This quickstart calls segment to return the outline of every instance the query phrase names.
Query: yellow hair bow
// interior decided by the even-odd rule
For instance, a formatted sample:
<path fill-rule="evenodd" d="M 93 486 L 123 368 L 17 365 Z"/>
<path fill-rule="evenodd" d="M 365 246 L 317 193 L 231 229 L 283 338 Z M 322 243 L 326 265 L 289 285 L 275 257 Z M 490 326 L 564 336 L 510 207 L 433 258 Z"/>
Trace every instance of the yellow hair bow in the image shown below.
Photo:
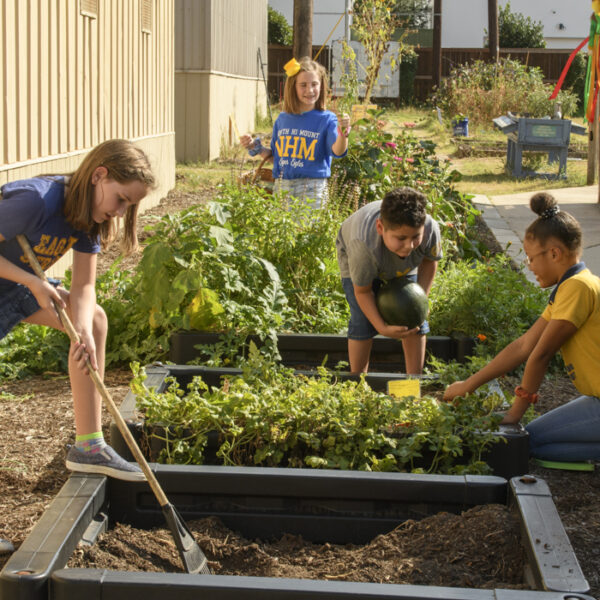
<path fill-rule="evenodd" d="M 294 58 L 293 58 L 284 65 L 284 69 L 288 77 L 291 77 L 295 75 L 299 72 L 301 67 L 299 62 Z"/>

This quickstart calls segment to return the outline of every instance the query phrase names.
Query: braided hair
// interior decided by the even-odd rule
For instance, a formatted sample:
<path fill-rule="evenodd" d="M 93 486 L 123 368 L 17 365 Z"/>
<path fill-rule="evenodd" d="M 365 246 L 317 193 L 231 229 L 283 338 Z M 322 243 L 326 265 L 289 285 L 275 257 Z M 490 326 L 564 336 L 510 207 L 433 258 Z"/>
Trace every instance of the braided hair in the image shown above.
<path fill-rule="evenodd" d="M 525 233 L 525 238 L 534 239 L 543 245 L 553 238 L 562 243 L 570 253 L 580 254 L 582 246 L 582 232 L 580 224 L 572 215 L 560 209 L 555 198 L 550 193 L 540 192 L 533 195 L 530 199 L 530 209 L 539 216 L 535 221 L 530 224 Z"/>

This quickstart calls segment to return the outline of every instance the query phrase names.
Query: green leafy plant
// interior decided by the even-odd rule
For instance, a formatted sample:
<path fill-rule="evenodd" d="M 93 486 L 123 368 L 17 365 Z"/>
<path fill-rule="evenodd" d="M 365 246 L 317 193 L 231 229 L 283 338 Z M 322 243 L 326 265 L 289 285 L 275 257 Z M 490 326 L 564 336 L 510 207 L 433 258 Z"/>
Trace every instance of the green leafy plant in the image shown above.
<path fill-rule="evenodd" d="M 458 66 L 451 71 L 450 76 L 444 79 L 432 97 L 432 102 L 447 115 L 466 114 L 475 126 L 489 126 L 493 119 L 508 112 L 519 113 L 528 113 L 532 118 L 553 115 L 554 100 L 548 100 L 553 88 L 548 84 L 544 84 L 542 71 L 538 68 L 530 68 L 515 60 L 502 59 L 497 63 L 488 63 L 480 60 Z M 562 102 L 563 115 L 573 115 L 577 109 L 577 96 L 568 90 L 561 90 L 556 100 Z"/>
<path fill-rule="evenodd" d="M 290 46 L 292 44 L 293 34 L 292 28 L 287 21 L 284 15 L 269 6 L 268 7 L 268 44 L 278 44 L 286 46 Z"/>
<path fill-rule="evenodd" d="M 420 398 L 395 398 L 372 390 L 364 381 L 335 381 L 335 374 L 320 369 L 318 376 L 310 378 L 294 375 L 293 371 L 265 363 L 254 348 L 242 369 L 243 375 L 224 379 L 223 386 L 210 388 L 197 376 L 185 391 L 173 379 L 165 392 L 148 391 L 143 385 L 144 373 L 136 367 L 132 388 L 137 395 L 138 407 L 145 415 L 145 428 L 149 437 L 158 438 L 164 446 L 159 460 L 170 463 L 204 464 L 209 449 L 209 436 L 216 436 L 215 460 L 225 465 L 246 465 L 387 471 L 403 471 L 437 473 L 486 473 L 490 470 L 483 460 L 484 451 L 500 439 L 492 434 L 500 418 L 474 398 L 460 400 L 454 404 L 438 403 L 431 395 Z"/>
<path fill-rule="evenodd" d="M 373 88 L 377 80 L 383 59 L 389 48 L 392 39 L 404 22 L 393 10 L 393 3 L 380 0 L 357 0 L 353 7 L 353 19 L 351 27 L 353 33 L 363 46 L 368 63 L 364 68 L 366 73 L 363 103 L 369 104 Z M 397 35 L 398 49 L 390 59 L 390 67 L 393 72 L 401 62 L 403 57 L 414 55 L 414 48 L 405 41 L 409 32 L 406 30 Z"/>
<path fill-rule="evenodd" d="M 499 46 L 502 48 L 546 48 L 546 42 L 544 38 L 544 29 L 542 21 L 534 21 L 531 17 L 527 17 L 521 13 L 513 12 L 509 1 L 503 6 L 499 6 L 498 11 L 498 28 Z"/>
<path fill-rule="evenodd" d="M 19 324 L 4 338 L 0 342 L 0 379 L 18 379 L 38 373 L 57 372 L 66 372 L 68 367 L 69 340 L 65 333 L 53 329 L 37 325 Z"/>
<path fill-rule="evenodd" d="M 430 311 L 428 319 L 433 331 L 455 332 L 473 337 L 481 336 L 480 351 L 490 354 L 495 354 L 526 331 L 542 313 L 547 302 L 548 293 L 528 281 L 522 273 L 513 269 L 508 258 L 501 253 L 486 260 L 478 261 L 444 261 L 438 270 L 430 298 Z"/>
<path fill-rule="evenodd" d="M 359 99 L 359 84 L 356 63 L 356 55 L 352 47 L 344 40 L 342 44 L 341 64 L 342 74 L 340 78 L 340 83 L 344 90 L 343 96 L 336 101 L 338 112 L 343 113 L 352 114 L 352 109 L 353 105 L 357 104 Z"/>

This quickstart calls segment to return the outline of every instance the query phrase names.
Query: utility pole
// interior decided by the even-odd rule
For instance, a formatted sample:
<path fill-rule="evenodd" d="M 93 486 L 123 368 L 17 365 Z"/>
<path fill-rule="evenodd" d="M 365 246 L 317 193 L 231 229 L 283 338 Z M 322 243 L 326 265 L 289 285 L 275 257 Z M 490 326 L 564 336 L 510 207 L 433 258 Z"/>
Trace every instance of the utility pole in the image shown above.
<path fill-rule="evenodd" d="M 298 60 L 303 57 L 312 57 L 312 28 L 313 0 L 294 0 L 293 40 L 293 56 Z"/>
<path fill-rule="evenodd" d="M 488 27 L 489 49 L 490 62 L 498 63 L 499 59 L 499 41 L 498 18 L 498 4 L 497 0 L 488 0 Z"/>
<path fill-rule="evenodd" d="M 441 82 L 442 64 L 442 50 L 441 46 L 442 28 L 442 0 L 434 0 L 433 31 L 432 65 L 432 83 L 434 87 L 439 87 Z"/>

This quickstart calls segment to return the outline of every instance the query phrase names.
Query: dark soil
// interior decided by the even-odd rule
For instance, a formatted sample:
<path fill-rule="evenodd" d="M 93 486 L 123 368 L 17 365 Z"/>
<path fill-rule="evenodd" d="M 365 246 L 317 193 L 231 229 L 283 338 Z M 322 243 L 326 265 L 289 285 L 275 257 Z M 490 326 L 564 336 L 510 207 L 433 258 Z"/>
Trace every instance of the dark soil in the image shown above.
<path fill-rule="evenodd" d="M 303 560 L 302 569 L 307 569 L 310 563 L 318 564 L 311 575 L 298 575 L 298 561 L 281 568 L 280 574 L 322 578 L 319 565 L 333 562 L 331 552 L 349 551 L 340 559 L 344 566 L 341 573 L 329 574 L 328 578 L 357 580 L 359 566 L 365 581 L 391 581 L 391 571 L 407 573 L 414 583 L 435 585 L 486 586 L 519 586 L 520 581 L 516 567 L 503 564 L 515 551 L 516 543 L 513 539 L 511 548 L 502 545 L 513 527 L 499 507 L 471 510 L 461 517 L 441 514 L 419 523 L 410 522 L 389 535 L 371 542 L 377 550 L 337 548 L 326 546 L 301 551 L 312 555 Z M 74 441 L 73 415 L 68 377 L 49 373 L 26 380 L 0 383 L 0 538 L 7 538 L 19 547 L 69 476 L 64 463 L 67 446 Z M 600 478 L 597 472 L 569 472 L 544 469 L 531 462 L 529 471 L 546 480 L 552 491 L 557 508 L 591 589 L 591 594 L 600 597 Z M 226 544 L 222 526 L 210 519 L 197 534 L 200 545 L 208 554 L 215 572 L 232 572 L 239 568 L 246 575 L 249 565 L 236 565 L 239 556 L 250 557 L 261 573 L 270 573 L 274 566 L 285 561 L 280 555 L 283 547 L 293 548 L 292 558 L 300 553 L 300 540 L 287 537 L 276 546 L 259 547 L 256 540 L 243 541 L 230 531 Z M 142 556 L 156 540 L 162 548 L 171 548 L 154 569 L 180 571 L 179 561 L 170 532 L 129 532 L 125 529 L 121 552 L 111 551 L 114 556 L 128 551 Z M 542 413 L 574 397 L 575 391 L 567 378 L 552 381 L 547 379 L 540 391 L 541 400 L 535 409 Z M 198 196 L 171 195 L 140 218 L 140 229 L 158 216 L 202 201 L 213 192 L 208 188 Z M 131 374 L 123 370 L 112 370 L 106 373 L 106 385 L 114 400 L 120 404 L 126 395 Z M 476 529 L 486 530 L 490 536 L 473 538 L 475 551 L 473 555 L 465 553 L 469 540 L 456 542 L 466 522 L 478 522 Z M 405 540 L 420 536 L 420 558 L 405 558 L 401 553 Z M 382 564 L 376 552 L 394 545 L 390 560 Z M 99 270 L 107 269 L 115 254 L 101 256 Z M 139 255 L 128 258 L 123 268 L 135 268 Z M 104 541 L 86 553 L 101 555 Z M 239 551 L 237 559 L 232 554 L 233 538 Z M 479 223 L 480 234 L 485 242 L 486 227 Z M 148 565 L 133 564 L 129 568 L 151 569 Z M 106 413 L 104 423 L 107 438 L 109 417 Z M 1 569 L 9 556 L 0 556 Z M 433 535 L 426 539 L 427 527 Z M 210 531 L 211 541 L 207 537 L 206 526 Z M 84 550 L 78 550 L 78 561 Z"/>
<path fill-rule="evenodd" d="M 482 588 L 526 588 L 523 582 L 523 553 L 519 548 L 519 524 L 504 506 L 488 505 L 473 508 L 460 515 L 442 513 L 417 521 L 408 521 L 387 534 L 379 536 L 364 546 L 309 543 L 298 536 L 286 535 L 277 541 L 249 540 L 228 529 L 216 517 L 187 523 L 199 545 L 206 553 L 212 573 L 225 575 L 277 577 Z M 107 568 L 115 570 L 177 572 L 181 571 L 180 559 L 169 530 L 161 529 L 150 531 L 137 530 L 125 525 L 120 525 L 104 534 L 94 546 L 78 547 L 68 567 Z"/>

